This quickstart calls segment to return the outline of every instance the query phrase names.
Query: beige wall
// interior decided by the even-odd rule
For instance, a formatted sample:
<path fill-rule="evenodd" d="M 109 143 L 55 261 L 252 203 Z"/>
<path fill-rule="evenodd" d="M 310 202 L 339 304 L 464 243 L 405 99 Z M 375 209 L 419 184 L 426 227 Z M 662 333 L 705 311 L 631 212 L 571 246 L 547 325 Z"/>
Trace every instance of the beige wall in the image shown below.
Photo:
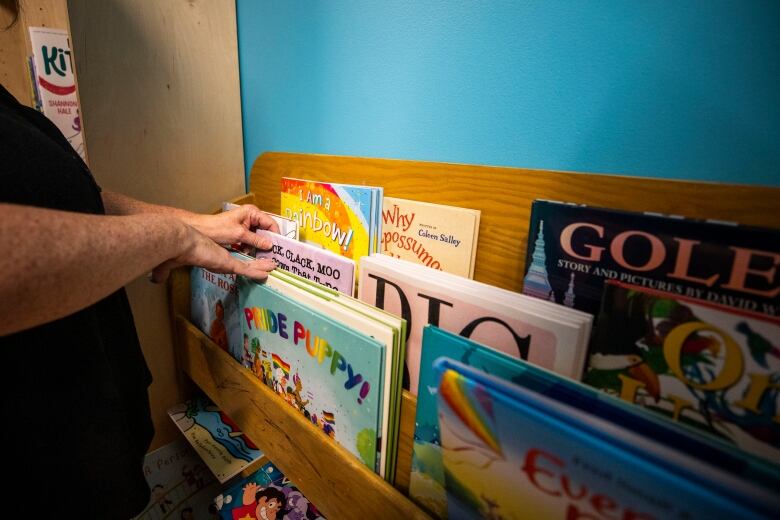
<path fill-rule="evenodd" d="M 235 5 L 234 0 L 68 0 L 71 28 L 90 165 L 102 187 L 147 201 L 204 212 L 214 210 L 222 201 L 245 193 L 237 52 Z M 157 431 L 153 448 L 172 440 L 177 433 L 164 411 L 182 398 L 177 383 L 165 288 L 141 279 L 130 284 L 128 290 L 142 346 L 155 379 L 150 394 Z"/>

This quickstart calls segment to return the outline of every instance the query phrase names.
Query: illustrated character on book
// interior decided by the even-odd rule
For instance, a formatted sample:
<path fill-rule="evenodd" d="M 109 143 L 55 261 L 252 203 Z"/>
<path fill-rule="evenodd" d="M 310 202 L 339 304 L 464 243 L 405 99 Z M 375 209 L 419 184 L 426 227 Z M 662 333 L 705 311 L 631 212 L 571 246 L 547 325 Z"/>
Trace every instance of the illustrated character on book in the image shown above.
<path fill-rule="evenodd" d="M 285 513 L 284 508 L 286 501 L 285 494 L 279 489 L 272 487 L 263 488 L 254 482 L 250 482 L 243 488 L 242 505 L 232 510 L 232 516 L 233 520 L 274 520 L 283 518 Z"/>
<path fill-rule="evenodd" d="M 182 467 L 182 476 L 188 484 L 197 490 L 201 489 L 206 485 L 205 476 L 205 466 L 201 464 L 196 464 L 191 470 L 187 464 Z"/>
<path fill-rule="evenodd" d="M 224 306 L 221 299 L 217 299 L 215 303 L 214 315 L 214 319 L 211 324 L 209 331 L 209 337 L 221 348 L 226 351 L 228 351 L 228 342 L 227 331 L 224 322 Z"/>
<path fill-rule="evenodd" d="M 302 386 L 302 382 L 300 377 L 297 371 L 293 378 L 293 384 L 295 385 L 295 389 L 291 392 L 290 392 L 294 399 L 294 403 L 297 408 L 301 411 L 305 411 L 305 407 L 309 402 L 309 400 L 304 400 L 301 396 Z"/>
<path fill-rule="evenodd" d="M 248 368 L 252 368 L 255 355 L 252 351 L 250 346 L 249 337 L 245 332 L 243 335 L 243 352 L 242 363 L 244 367 Z"/>
<path fill-rule="evenodd" d="M 599 316 L 605 326 L 599 328 L 584 381 L 627 400 L 740 445 L 738 437 L 747 435 L 776 449 L 780 449 L 780 425 L 774 420 L 780 387 L 780 351 L 771 338 L 762 336 L 750 327 L 750 318 L 723 311 L 719 314 L 705 306 L 699 308 L 709 316 L 720 316 L 721 322 L 709 322 L 696 314 L 685 301 L 656 294 L 608 286 L 605 294 L 611 305 Z M 742 388 L 738 395 L 734 392 L 728 393 L 734 388 Z"/>

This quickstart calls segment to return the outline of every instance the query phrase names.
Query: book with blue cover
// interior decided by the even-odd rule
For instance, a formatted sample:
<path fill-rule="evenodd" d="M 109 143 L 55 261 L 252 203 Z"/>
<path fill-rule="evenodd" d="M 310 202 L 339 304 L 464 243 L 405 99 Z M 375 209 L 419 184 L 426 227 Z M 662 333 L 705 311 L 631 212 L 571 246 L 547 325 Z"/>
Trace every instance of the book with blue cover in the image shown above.
<path fill-rule="evenodd" d="M 659 420 L 639 409 L 632 410 L 614 398 L 605 399 L 570 381 L 557 386 L 545 372 L 525 363 L 524 372 L 512 383 L 444 357 L 434 363 L 439 377 L 437 399 L 449 518 L 607 518 L 772 518 L 780 508 L 780 498 L 776 493 L 780 479 L 777 469 L 752 459 L 679 426 Z"/>
<path fill-rule="evenodd" d="M 239 277 L 238 281 L 242 331 L 248 336 L 250 348 L 255 352 L 254 365 L 258 366 L 257 375 L 283 399 L 374 471 L 379 471 L 380 434 L 382 430 L 385 347 L 381 342 L 329 317 L 314 306 L 305 305 L 283 294 L 269 284 L 261 284 Z"/>
<path fill-rule="evenodd" d="M 205 397 L 199 397 L 174 406 L 168 410 L 168 414 L 190 444 L 222 484 L 244 469 L 263 455 L 257 447 L 224 412 Z"/>
<path fill-rule="evenodd" d="M 272 462 L 268 461 L 252 474 L 235 483 L 214 498 L 213 509 L 221 520 L 318 520 L 324 518 L 315 506 L 303 494 Z"/>
<path fill-rule="evenodd" d="M 235 359 L 242 361 L 244 354 L 243 342 L 238 305 L 238 299 L 235 275 L 214 273 L 203 268 L 193 267 L 191 271 L 190 281 L 191 293 L 191 319 L 193 323 L 197 327 L 221 348 L 231 354 Z"/>

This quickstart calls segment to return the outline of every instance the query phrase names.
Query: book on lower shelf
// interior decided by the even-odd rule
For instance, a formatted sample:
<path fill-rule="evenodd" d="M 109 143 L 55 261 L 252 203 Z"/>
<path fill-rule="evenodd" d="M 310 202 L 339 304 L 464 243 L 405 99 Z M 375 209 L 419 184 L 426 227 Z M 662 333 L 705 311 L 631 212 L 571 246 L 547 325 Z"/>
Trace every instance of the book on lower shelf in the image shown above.
<path fill-rule="evenodd" d="M 780 499 L 775 492 L 780 482 L 778 468 L 729 446 L 625 403 L 615 398 L 525 362 L 498 355 L 507 370 L 514 372 L 508 380 L 448 358 L 439 358 L 435 363 L 441 466 L 447 494 L 446 513 L 452 518 L 493 517 L 516 518 L 597 518 L 614 516 L 628 518 L 769 518 L 780 508 Z M 442 331 L 440 340 L 466 344 L 472 350 L 480 346 Z"/>
<path fill-rule="evenodd" d="M 151 491 L 150 503 L 134 520 L 151 520 L 189 518 L 202 519 L 211 518 L 210 511 L 213 498 L 220 490 L 220 485 L 199 456 L 185 440 L 179 439 L 147 454 L 144 459 L 144 474 Z"/>
<path fill-rule="evenodd" d="M 267 460 L 258 470 L 245 478 L 239 480 L 216 496 L 213 501 L 213 509 L 221 520 L 319 520 L 324 518 L 315 505 L 310 502 L 303 494 L 272 462 Z"/>
<path fill-rule="evenodd" d="M 220 483 L 224 483 L 261 457 L 262 453 L 228 416 L 206 398 L 198 397 L 168 409 L 168 414 L 190 444 Z"/>

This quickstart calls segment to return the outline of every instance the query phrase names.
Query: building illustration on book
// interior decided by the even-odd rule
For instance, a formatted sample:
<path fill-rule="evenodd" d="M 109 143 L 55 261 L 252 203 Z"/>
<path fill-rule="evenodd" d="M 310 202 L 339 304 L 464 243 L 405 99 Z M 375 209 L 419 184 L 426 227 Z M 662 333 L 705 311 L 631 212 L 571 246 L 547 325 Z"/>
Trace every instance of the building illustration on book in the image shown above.
<path fill-rule="evenodd" d="M 523 283 L 523 293 L 538 298 L 546 300 L 555 301 L 553 289 L 549 282 L 546 264 L 545 243 L 543 229 L 544 221 L 540 221 L 538 234 L 534 246 L 532 256 L 532 261 L 529 267 Z"/>
<path fill-rule="evenodd" d="M 699 430 L 725 440 L 748 452 L 775 463 L 780 463 L 780 425 L 777 412 L 780 393 L 780 320 L 735 310 L 646 289 L 611 282 L 606 284 L 600 320 L 602 327 L 596 332 L 584 382 Z"/>

